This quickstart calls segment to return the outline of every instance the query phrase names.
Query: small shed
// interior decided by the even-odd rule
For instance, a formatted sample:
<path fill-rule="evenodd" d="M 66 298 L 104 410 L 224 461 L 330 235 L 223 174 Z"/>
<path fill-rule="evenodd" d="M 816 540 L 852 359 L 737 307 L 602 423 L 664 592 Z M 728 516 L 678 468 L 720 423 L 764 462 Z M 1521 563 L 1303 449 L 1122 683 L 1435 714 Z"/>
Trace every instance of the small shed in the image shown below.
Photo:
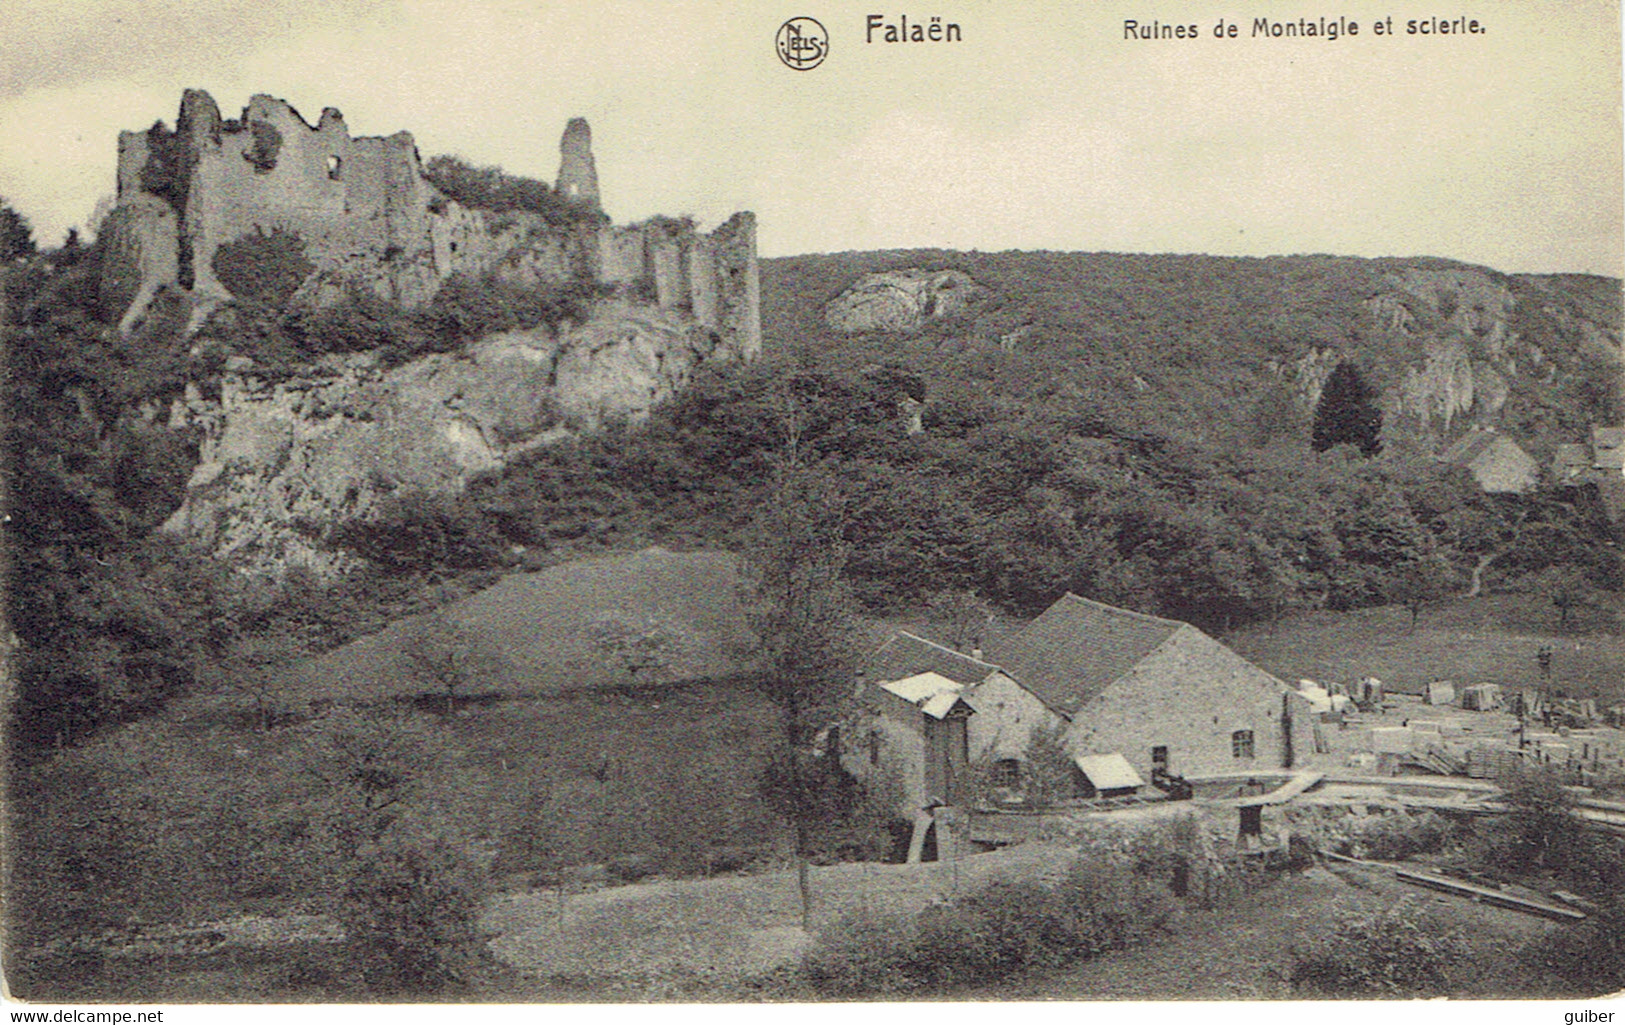
<path fill-rule="evenodd" d="M 1130 795 L 1145 784 L 1132 766 L 1122 754 L 1121 753 L 1094 754 L 1078 756 L 1074 759 L 1075 765 L 1087 784 L 1083 789 L 1083 796 L 1116 797 Z"/>
<path fill-rule="evenodd" d="M 1438 706 L 1453 705 L 1456 700 L 1456 687 L 1452 681 L 1433 681 L 1426 685 L 1424 699 L 1427 704 Z"/>
<path fill-rule="evenodd" d="M 1460 696 L 1460 704 L 1463 709 L 1481 711 L 1489 711 L 1502 707 L 1503 701 L 1501 686 L 1494 684 L 1483 683 L 1462 688 Z"/>

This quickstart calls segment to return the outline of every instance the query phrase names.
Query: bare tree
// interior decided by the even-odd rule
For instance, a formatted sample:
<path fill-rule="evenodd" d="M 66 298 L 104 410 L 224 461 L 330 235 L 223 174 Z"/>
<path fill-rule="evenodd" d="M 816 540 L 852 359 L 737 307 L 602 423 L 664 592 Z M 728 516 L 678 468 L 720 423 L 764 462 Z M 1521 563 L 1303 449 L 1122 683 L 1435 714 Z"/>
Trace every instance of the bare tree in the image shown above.
<path fill-rule="evenodd" d="M 508 668 L 506 662 L 471 629 L 455 622 L 439 611 L 424 616 L 415 624 L 405 643 L 403 650 L 414 676 L 419 683 L 444 694 L 446 715 L 452 714 L 457 693 L 480 681 L 495 682 L 504 677 Z"/>
<path fill-rule="evenodd" d="M 831 804 L 831 760 L 813 755 L 817 734 L 843 717 L 855 660 L 853 600 L 843 574 L 847 558 L 845 500 L 839 481 L 826 468 L 807 462 L 800 447 L 799 421 L 794 403 L 787 400 L 783 411 L 784 441 L 774 460 L 770 494 L 756 516 L 748 552 L 753 587 L 747 599 L 755 641 L 755 684 L 777 711 L 780 729 L 766 780 L 767 798 L 792 827 L 804 928 L 809 924 L 811 908 L 809 861 L 815 830 L 839 810 Z"/>

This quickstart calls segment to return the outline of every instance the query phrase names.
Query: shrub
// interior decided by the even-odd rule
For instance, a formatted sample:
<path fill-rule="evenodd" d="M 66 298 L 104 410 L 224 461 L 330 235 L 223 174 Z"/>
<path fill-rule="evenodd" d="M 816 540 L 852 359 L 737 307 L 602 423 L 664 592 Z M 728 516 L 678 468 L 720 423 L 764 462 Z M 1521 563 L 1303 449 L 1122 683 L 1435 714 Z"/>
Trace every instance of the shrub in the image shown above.
<path fill-rule="evenodd" d="M 424 177 L 446 197 L 468 207 L 499 213 L 521 211 L 538 214 L 551 224 L 564 225 L 581 222 L 598 222 L 604 216 L 588 204 L 574 203 L 560 196 L 545 183 L 535 179 L 509 174 L 494 166 L 476 167 L 455 156 L 439 155 L 430 159 L 424 166 Z"/>
<path fill-rule="evenodd" d="M 1571 861 L 1579 862 L 1578 852 L 1589 849 L 1587 831 L 1572 812 L 1573 800 L 1555 773 L 1545 769 L 1531 769 L 1503 782 L 1504 792 L 1502 799 L 1512 810 L 1483 825 L 1474 859 L 1487 869 L 1500 871 L 1565 870 Z"/>
<path fill-rule="evenodd" d="M 1625 990 L 1625 895 L 1616 894 L 1603 903 L 1585 922 L 1558 930 L 1531 940 L 1520 950 L 1518 960 L 1527 970 L 1572 987 L 1586 997 Z"/>
<path fill-rule="evenodd" d="M 1164 887 L 1122 860 L 1079 860 L 1059 884 L 998 881 L 957 900 L 933 905 L 913 916 L 859 914 L 842 920 L 824 934 L 802 962 L 803 976 L 816 988 L 828 994 L 898 993 L 983 983 L 1147 943 L 1169 930 L 1176 906 Z"/>
<path fill-rule="evenodd" d="M 463 853 L 435 835 L 396 832 L 360 855 L 336 914 L 346 933 L 346 945 L 355 971 L 368 988 L 386 992 L 429 993 L 474 982 L 483 964 L 485 935 L 478 925 L 481 902 L 488 889 L 488 880 Z"/>
<path fill-rule="evenodd" d="M 217 278 L 237 298 L 279 306 L 285 304 L 315 269 L 315 265 L 305 256 L 305 243 L 299 233 L 278 228 L 267 234 L 258 230 L 217 248 L 211 260 L 211 266 Z"/>
<path fill-rule="evenodd" d="M 1337 843 L 1338 852 L 1355 857 L 1385 860 L 1401 860 L 1417 854 L 1439 852 L 1455 834 L 1454 826 L 1442 817 L 1430 811 L 1414 816 L 1404 812 L 1370 818 Z"/>
<path fill-rule="evenodd" d="M 480 509 L 464 496 L 398 492 L 382 499 L 375 514 L 366 520 L 356 519 L 342 523 L 333 531 L 333 543 L 393 573 L 427 572 L 435 568 L 476 569 L 502 565 L 507 555 L 496 530 Z"/>
<path fill-rule="evenodd" d="M 1420 997 L 1443 993 L 1448 988 L 1450 968 L 1468 955 L 1465 936 L 1425 909 L 1419 898 L 1409 895 L 1377 913 L 1351 914 L 1327 935 L 1314 940 L 1292 954 L 1289 981 L 1295 990 L 1331 996 L 1367 996 L 1378 995 Z"/>

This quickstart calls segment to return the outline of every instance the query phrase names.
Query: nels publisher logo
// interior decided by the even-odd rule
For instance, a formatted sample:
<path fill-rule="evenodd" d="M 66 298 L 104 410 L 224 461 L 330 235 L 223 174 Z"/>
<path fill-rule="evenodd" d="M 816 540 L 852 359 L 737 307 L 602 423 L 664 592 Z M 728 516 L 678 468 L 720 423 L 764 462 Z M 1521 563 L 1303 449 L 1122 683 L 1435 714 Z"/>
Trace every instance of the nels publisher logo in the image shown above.
<path fill-rule="evenodd" d="M 776 34 L 775 47 L 779 59 L 789 68 L 799 71 L 811 70 L 823 62 L 829 51 L 828 33 L 821 23 L 811 17 L 794 17 L 783 23 Z"/>

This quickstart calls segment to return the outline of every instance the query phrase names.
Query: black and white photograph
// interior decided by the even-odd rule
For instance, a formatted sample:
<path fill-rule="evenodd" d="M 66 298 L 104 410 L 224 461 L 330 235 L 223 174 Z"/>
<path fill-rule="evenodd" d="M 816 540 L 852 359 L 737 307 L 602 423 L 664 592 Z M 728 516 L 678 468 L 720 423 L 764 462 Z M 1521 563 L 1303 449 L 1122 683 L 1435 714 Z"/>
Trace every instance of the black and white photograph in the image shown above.
<path fill-rule="evenodd" d="M 1549 1025 L 1616 1024 L 1625 1010 L 1625 140 L 1619 0 L 1158 0 L 725 3 L 721 0 L 13 0 L 0 5 L 0 370 L 4 377 L 0 591 L 0 1001 L 13 1022 L 201 1023 L 239 1014 L 495 1014 L 713 1015 L 973 1013 L 1044 1001 L 1043 1019 L 1442 1020 L 1462 1014 Z"/>

